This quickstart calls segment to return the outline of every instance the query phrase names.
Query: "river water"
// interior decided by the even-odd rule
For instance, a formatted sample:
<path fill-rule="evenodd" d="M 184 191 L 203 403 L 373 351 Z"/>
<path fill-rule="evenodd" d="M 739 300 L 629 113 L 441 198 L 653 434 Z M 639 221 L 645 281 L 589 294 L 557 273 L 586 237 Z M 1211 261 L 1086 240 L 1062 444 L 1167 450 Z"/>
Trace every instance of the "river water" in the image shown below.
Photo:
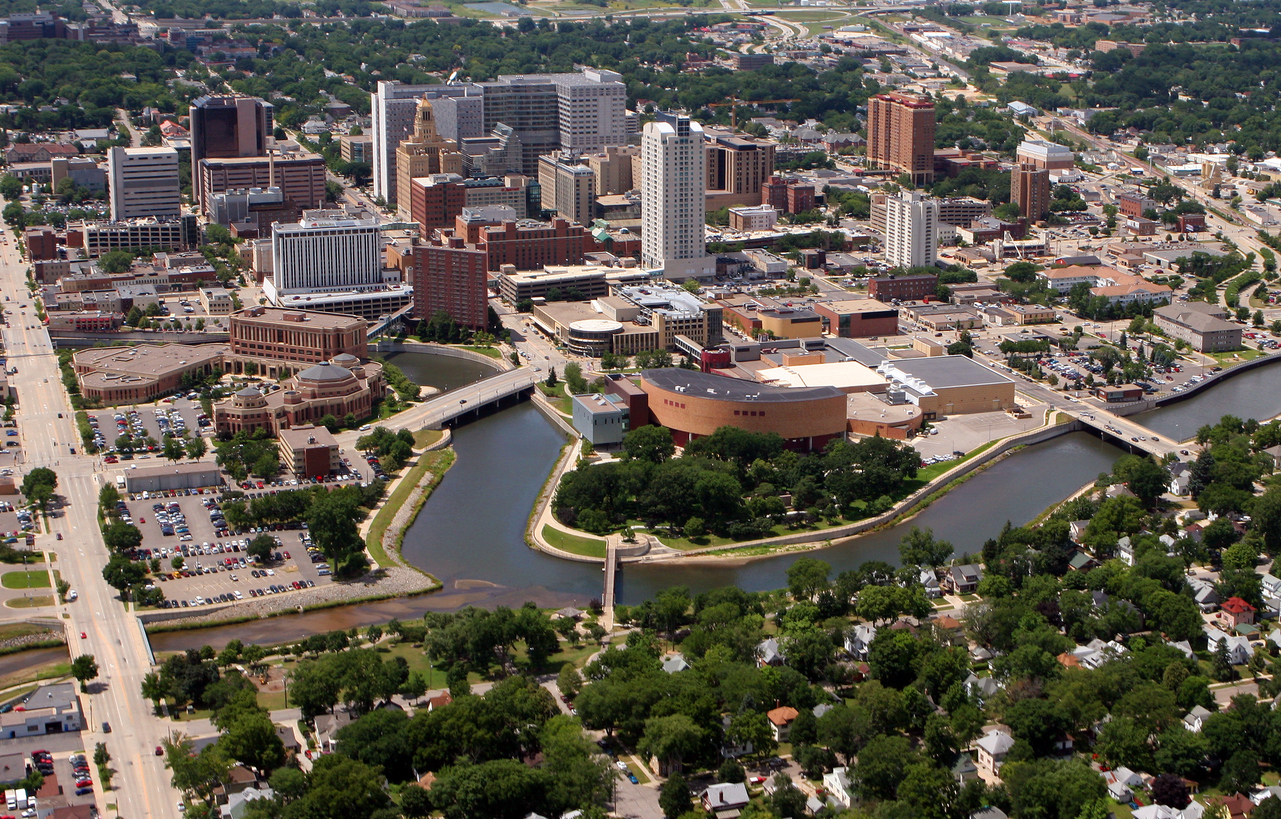
<path fill-rule="evenodd" d="M 427 610 L 447 610 L 470 604 L 518 606 L 528 599 L 545 606 L 580 604 L 602 594 L 600 565 L 563 561 L 530 549 L 522 536 L 529 511 L 565 439 L 532 405 L 522 404 L 458 429 L 453 442 L 459 458 L 404 538 L 404 557 L 440 579 L 445 588 L 434 595 L 353 606 L 224 627 L 153 635 L 153 647 L 160 652 L 209 644 L 219 647 L 234 637 L 249 642 L 273 643 L 297 639 L 312 633 L 420 616 Z M 958 554 L 974 553 L 1008 521 L 1020 526 L 1109 469 L 1121 451 L 1085 433 L 1072 433 L 1021 451 L 995 464 L 941 498 L 910 522 L 811 554 L 832 564 L 835 573 L 873 559 L 897 563 L 897 544 L 910 526 L 929 527 L 956 546 Z M 1268 366 L 1227 380 L 1186 401 L 1139 416 L 1139 420 L 1164 435 L 1190 437 L 1202 423 L 1211 423 L 1226 412 L 1260 419 L 1281 413 L 1281 373 Z M 685 585 L 695 592 L 730 583 L 754 591 L 784 586 L 786 569 L 798 556 L 791 553 L 738 565 L 693 565 L 674 562 L 627 566 L 623 572 L 620 602 L 635 604 L 672 585 Z M 446 389 L 459 386 L 460 367 L 474 367 L 472 379 L 489 371 L 473 362 L 414 353 L 388 357 L 417 381 Z"/>
<path fill-rule="evenodd" d="M 1214 424 L 1226 413 L 1245 419 L 1251 418 L 1265 420 L 1281 415 L 1281 365 L 1272 363 L 1224 380 L 1188 399 L 1159 409 L 1133 416 L 1133 420 L 1171 439 L 1185 441 L 1194 437 L 1198 428 L 1206 424 Z"/>

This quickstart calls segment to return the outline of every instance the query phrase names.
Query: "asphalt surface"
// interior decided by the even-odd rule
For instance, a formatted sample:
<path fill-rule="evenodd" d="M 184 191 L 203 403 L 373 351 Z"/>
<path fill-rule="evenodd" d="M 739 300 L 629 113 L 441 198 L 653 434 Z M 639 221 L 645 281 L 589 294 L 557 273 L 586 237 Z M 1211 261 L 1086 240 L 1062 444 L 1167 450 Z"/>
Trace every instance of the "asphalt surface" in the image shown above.
<path fill-rule="evenodd" d="M 96 793 L 99 814 L 107 816 L 106 804 L 116 804 L 118 817 L 178 817 L 179 794 L 170 786 L 170 776 L 152 750 L 168 734 L 161 722 L 151 716 L 151 704 L 140 696 L 141 679 L 151 670 L 151 657 L 138 621 L 101 577 L 101 569 L 109 557 L 96 523 L 96 499 L 107 473 L 97 471 L 95 458 L 70 454 L 70 448 L 80 444 L 71 407 L 62 386 L 56 353 L 44 328 L 37 324 L 25 281 L 26 263 L 20 258 L 11 231 L 0 245 L 0 290 L 14 302 L 27 305 L 25 318 L 21 314 L 2 332 L 9 365 L 18 367 L 20 373 L 9 378 L 19 397 L 18 419 L 24 453 L 23 473 L 38 465 L 53 468 L 58 475 L 58 494 L 67 504 L 60 515 L 50 520 L 53 533 L 62 533 L 63 543 L 48 534 L 38 538 L 38 547 L 59 553 L 58 569 L 80 596 L 76 602 L 57 606 L 59 616 L 65 618 L 72 658 L 86 652 L 95 656 L 101 673 L 94 693 L 82 696 L 88 726 L 79 743 L 88 750 L 102 740 L 112 755 L 116 790 Z M 111 723 L 112 734 L 102 732 L 103 722 Z"/>

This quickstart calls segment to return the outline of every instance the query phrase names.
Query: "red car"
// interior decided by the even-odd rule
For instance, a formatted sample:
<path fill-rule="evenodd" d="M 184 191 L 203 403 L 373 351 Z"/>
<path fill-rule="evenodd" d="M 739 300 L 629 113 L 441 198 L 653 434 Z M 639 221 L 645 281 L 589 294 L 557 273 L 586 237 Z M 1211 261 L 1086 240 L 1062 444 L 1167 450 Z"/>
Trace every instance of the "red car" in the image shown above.
<path fill-rule="evenodd" d="M 87 639 L 87 633 L 83 631 L 80 634 L 81 639 Z"/>
<path fill-rule="evenodd" d="M 156 756 L 163 756 L 164 752 L 163 747 L 159 745 L 157 745 L 154 752 Z"/>

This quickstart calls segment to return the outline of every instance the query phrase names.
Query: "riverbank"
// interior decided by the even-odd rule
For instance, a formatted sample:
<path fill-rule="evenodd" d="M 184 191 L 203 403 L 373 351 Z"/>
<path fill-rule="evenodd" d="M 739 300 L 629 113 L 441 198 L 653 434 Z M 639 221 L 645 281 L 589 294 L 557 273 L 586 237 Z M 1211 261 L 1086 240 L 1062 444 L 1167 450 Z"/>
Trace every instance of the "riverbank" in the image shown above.
<path fill-rule="evenodd" d="M 914 491 L 884 514 L 819 530 L 804 531 L 730 544 L 680 550 L 664 546 L 641 556 L 621 558 L 624 564 L 640 564 L 678 561 L 690 565 L 740 565 L 784 553 L 814 551 L 851 543 L 858 539 L 906 521 L 923 511 L 933 502 L 989 466 L 1025 447 L 1080 430 L 1082 425 L 1074 419 L 1062 424 L 1053 413 L 1047 417 L 1045 426 L 980 447 L 953 466 Z M 551 507 L 556 487 L 573 460 L 569 454 L 562 456 L 542 492 L 526 533 L 527 541 L 546 553 L 564 559 L 586 562 L 604 563 L 605 557 L 570 553 L 551 544 L 543 534 L 543 526 L 547 525 L 565 534 L 581 538 L 590 537 L 555 520 Z"/>

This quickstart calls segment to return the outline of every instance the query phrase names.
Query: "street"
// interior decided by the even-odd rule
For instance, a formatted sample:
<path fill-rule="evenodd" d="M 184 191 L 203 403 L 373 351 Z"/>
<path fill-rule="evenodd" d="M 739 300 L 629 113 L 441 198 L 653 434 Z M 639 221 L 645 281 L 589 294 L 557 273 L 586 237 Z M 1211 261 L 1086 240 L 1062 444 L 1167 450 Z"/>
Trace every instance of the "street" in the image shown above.
<path fill-rule="evenodd" d="M 95 655 L 101 673 L 94 694 L 81 695 L 88 727 L 82 737 L 82 746 L 90 752 L 96 742 L 105 742 L 113 760 L 115 791 L 96 794 L 100 814 L 107 817 L 106 804 L 115 804 L 121 818 L 178 816 L 179 795 L 170 785 L 170 776 L 152 750 L 167 734 L 161 722 L 151 716 L 151 705 L 140 696 L 141 679 L 151 670 L 151 657 L 138 619 L 121 604 L 116 593 L 102 578 L 101 570 L 109 558 L 95 519 L 97 499 L 105 473 L 97 472 L 94 459 L 82 453 L 73 411 L 63 388 L 56 353 L 37 317 L 25 283 L 26 266 L 9 235 L 0 248 L 0 286 L 15 311 L 2 335 L 10 367 L 18 367 L 18 375 L 9 377 L 18 397 L 17 415 L 24 455 L 20 473 L 44 465 L 58 474 L 57 494 L 64 504 L 58 516 L 49 518 L 50 533 L 38 537 L 37 545 L 58 556 L 56 567 L 79 594 L 77 602 L 57 605 L 56 615 L 65 621 L 72 658 L 85 653 Z M 111 734 L 103 733 L 103 723 L 110 723 Z M 59 532 L 65 540 L 59 544 L 54 537 Z"/>

